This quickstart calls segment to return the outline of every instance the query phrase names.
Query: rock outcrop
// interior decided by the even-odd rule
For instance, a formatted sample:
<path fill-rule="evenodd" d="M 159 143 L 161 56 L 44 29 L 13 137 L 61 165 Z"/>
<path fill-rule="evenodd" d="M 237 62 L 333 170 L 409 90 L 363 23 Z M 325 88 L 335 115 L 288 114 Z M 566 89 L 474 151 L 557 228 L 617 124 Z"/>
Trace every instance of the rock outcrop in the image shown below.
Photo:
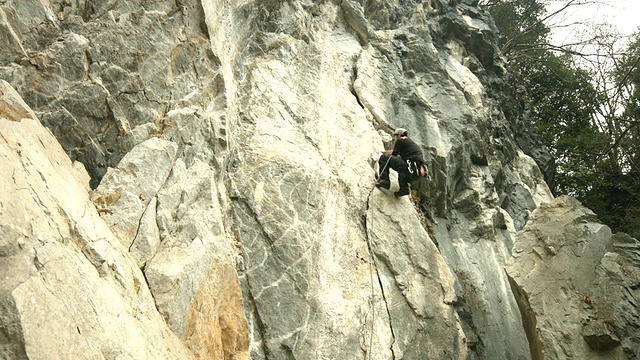
<path fill-rule="evenodd" d="M 536 209 L 522 232 L 518 237 L 506 270 L 523 314 L 524 324 L 530 343 L 533 359 L 564 359 L 569 358 L 592 359 L 634 359 L 640 356 L 637 330 L 637 320 L 640 316 L 637 305 L 640 298 L 640 269 L 637 257 L 640 245 L 638 241 L 623 235 L 612 236 L 610 229 L 597 221 L 594 214 L 574 199 L 563 196 Z"/>
<path fill-rule="evenodd" d="M 0 80 L 0 95 L 2 99 L 0 125 L 0 171 L 2 182 L 0 189 L 0 334 L 0 356 L 5 359 L 122 358 L 195 358 L 189 350 L 169 328 L 157 311 L 144 277 L 135 263 L 98 213 L 82 183 L 82 177 L 50 131 L 45 129 L 8 83 Z"/>
<path fill-rule="evenodd" d="M 565 198 L 554 200 L 544 178 L 552 178 L 550 157 L 528 134 L 497 44 L 493 21 L 471 0 L 389 1 L 287 1 L 157 0 L 108 1 L 28 0 L 0 3 L 0 79 L 5 80 L 0 102 L 0 357 L 20 359 L 73 358 L 239 359 L 495 359 L 637 357 L 638 244 L 635 239 L 613 236 L 584 209 Z M 414 195 L 399 199 L 373 186 L 375 157 L 389 144 L 388 130 L 402 126 L 422 147 L 430 176 L 413 184 Z M 569 278 L 559 274 L 550 287 L 540 268 L 556 269 L 570 260 L 577 263 Z M 567 296 L 554 298 L 553 288 Z"/>

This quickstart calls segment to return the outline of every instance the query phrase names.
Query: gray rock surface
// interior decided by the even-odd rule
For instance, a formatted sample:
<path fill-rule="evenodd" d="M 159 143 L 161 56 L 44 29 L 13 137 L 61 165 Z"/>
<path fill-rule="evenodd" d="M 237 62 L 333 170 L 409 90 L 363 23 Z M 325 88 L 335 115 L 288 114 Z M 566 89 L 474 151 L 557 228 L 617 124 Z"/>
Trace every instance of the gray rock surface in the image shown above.
<path fill-rule="evenodd" d="M 157 309 L 173 332 L 188 345 L 193 352 L 201 357 L 228 357 L 247 358 L 248 335 L 247 323 L 242 310 L 241 293 L 233 259 L 235 250 L 224 229 L 222 208 L 218 200 L 218 191 L 213 168 L 199 157 L 190 157 L 188 148 L 183 148 L 177 161 L 178 144 L 154 137 L 134 147 L 115 168 L 109 168 L 96 190 L 92 192 L 93 201 L 104 214 L 104 219 L 143 271 Z M 184 160 L 190 161 L 192 165 L 188 168 Z M 180 135 L 190 136 L 186 130 Z"/>
<path fill-rule="evenodd" d="M 421 223 L 408 198 L 397 200 L 382 190 L 374 190 L 369 199 L 369 209 L 367 213 L 368 242 L 374 257 L 373 262 L 379 282 L 386 311 L 376 316 L 389 316 L 389 326 L 392 337 L 392 350 L 394 358 L 412 359 L 438 358 L 468 358 L 467 349 L 467 340 L 454 305 L 457 297 L 455 290 L 455 277 Z"/>
<path fill-rule="evenodd" d="M 612 236 L 610 229 L 597 221 L 595 215 L 574 199 L 563 196 L 536 209 L 528 223 L 518 237 L 514 249 L 514 256 L 510 259 L 506 269 L 523 313 L 523 322 L 529 336 L 533 359 L 551 358 L 556 359 L 630 359 L 638 357 L 638 334 L 630 323 L 640 315 L 637 309 L 639 272 L 638 263 L 634 253 L 638 248 L 638 242 L 624 235 Z"/>
<path fill-rule="evenodd" d="M 0 76 L 18 91 L 3 91 L 0 106 L 3 133 L 0 253 L 0 348 L 4 357 L 44 359 L 43 348 L 56 348 L 59 358 L 260 359 L 503 359 L 559 358 L 572 352 L 637 357 L 638 244 L 635 239 L 611 237 L 582 210 L 564 198 L 555 203 L 544 178 L 553 179 L 553 162 L 526 126 L 526 114 L 496 45 L 496 28 L 475 0 L 389 1 L 287 1 L 157 0 L 108 1 L 27 0 L 0 2 Z M 576 280 L 591 276 L 613 296 L 601 300 L 591 286 L 586 297 L 548 303 L 544 276 L 523 272 L 539 252 L 544 266 L 555 269 L 554 256 L 541 252 L 530 229 L 547 226 L 549 235 L 566 229 L 560 218 L 546 225 L 536 215 L 562 203 L 568 219 L 587 219 L 588 231 L 576 231 L 562 256 L 583 266 Z M 373 159 L 390 143 L 389 131 L 401 125 L 422 147 L 430 177 L 414 182 L 412 200 L 374 189 Z M 532 337 L 535 316 L 546 323 L 544 336 Z M 118 342 L 102 336 L 102 331 L 127 335 L 131 341 Z M 576 286 L 560 276 L 549 289 Z M 587 246 L 595 235 L 613 246 Z M 565 310 L 588 306 L 563 321 Z M 37 117 L 62 147 L 37 123 Z M 45 320 L 47 332 L 35 326 Z"/>
<path fill-rule="evenodd" d="M 98 187 L 92 194 L 93 201 L 103 210 L 105 220 L 125 248 L 129 248 L 132 244 L 137 235 L 143 213 L 145 213 L 149 204 L 155 197 L 160 188 L 165 182 L 173 166 L 177 149 L 177 144 L 154 137 L 134 147 L 120 162 L 116 168 L 109 168 Z M 117 211 L 108 209 L 117 209 Z"/>
<path fill-rule="evenodd" d="M 0 267 L 0 357 L 6 359 L 61 359 L 66 358 L 91 359 L 114 358 L 132 359 L 143 358 L 194 358 L 186 346 L 171 332 L 158 312 L 143 275 L 97 212 L 70 160 L 50 131 L 42 126 L 8 83 L 0 80 L 0 92 L 2 99 L 0 125 Z"/>
<path fill-rule="evenodd" d="M 3 51 L 0 77 L 10 82 L 33 108 L 45 125 L 51 129 L 73 160 L 78 160 L 85 164 L 92 178 L 92 187 L 96 187 L 108 167 L 114 167 L 126 153 L 139 143 L 154 135 L 162 135 L 173 126 L 167 113 L 172 110 L 195 105 L 204 110 L 225 87 L 217 75 L 218 61 L 211 50 L 204 27 L 204 15 L 199 1 L 178 2 L 137 0 L 124 2 L 112 0 L 102 2 L 53 0 L 47 1 L 28 0 L 0 4 L 0 31 L 8 41 L 7 51 Z"/>

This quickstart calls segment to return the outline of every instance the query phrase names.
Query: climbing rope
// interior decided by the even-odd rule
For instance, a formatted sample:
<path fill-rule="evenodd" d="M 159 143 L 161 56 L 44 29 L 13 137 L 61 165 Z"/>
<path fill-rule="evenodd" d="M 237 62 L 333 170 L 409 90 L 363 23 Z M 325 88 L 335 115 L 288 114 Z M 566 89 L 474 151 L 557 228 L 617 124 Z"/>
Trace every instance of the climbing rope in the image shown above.
<path fill-rule="evenodd" d="M 371 355 L 373 343 L 373 337 L 375 325 L 375 294 L 373 270 L 374 264 L 376 268 L 376 273 L 378 268 L 371 242 L 371 236 L 369 229 L 374 229 L 374 219 L 373 210 L 372 210 L 370 219 L 368 223 L 367 234 L 366 238 L 371 260 L 369 263 L 371 296 L 371 323 L 369 343 L 369 348 L 367 354 L 367 359 L 371 360 Z M 375 180 L 376 185 L 380 180 L 381 176 L 386 170 L 391 158 L 391 154 L 382 168 L 379 172 Z M 427 174 L 427 194 L 430 194 L 430 176 Z M 374 185 L 370 192 L 369 196 L 370 198 L 376 186 Z M 382 289 L 382 284 L 380 283 L 383 298 L 384 296 L 384 289 Z"/>
<path fill-rule="evenodd" d="M 376 179 L 375 180 L 376 184 L 380 179 L 382 174 L 386 169 L 390 160 L 392 155 L 389 155 L 389 156 L 382 170 L 378 172 L 378 175 Z M 375 188 L 375 185 L 374 186 Z M 372 190 L 373 192 L 373 189 Z"/>
<path fill-rule="evenodd" d="M 373 264 L 375 261 L 374 255 L 372 251 L 371 245 L 370 245 L 368 237 L 367 237 L 370 255 L 371 255 L 371 260 L 369 263 L 370 276 L 371 298 L 371 323 L 369 344 L 369 348 L 367 354 L 368 359 L 371 360 L 371 355 L 373 338 L 375 323 L 375 300 L 374 302 L 375 296 L 374 282 L 373 269 Z M 376 266 L 377 268 L 377 263 Z"/>
<path fill-rule="evenodd" d="M 377 270 L 377 264 L 373 253 L 373 249 L 371 245 L 369 233 L 369 229 L 367 229 L 367 243 L 371 259 L 369 263 L 370 277 L 371 299 L 371 323 L 369 344 L 369 348 L 367 354 L 367 358 L 370 360 L 371 356 L 372 347 L 374 330 L 375 324 L 375 300 L 374 302 L 375 294 L 373 268 L 374 263 Z M 369 194 L 370 197 L 372 193 L 380 179 L 383 172 L 387 169 L 391 156 L 389 156 L 386 162 L 381 171 L 378 171 L 378 174 L 375 180 L 375 183 Z M 371 229 L 373 229 L 373 210 L 372 212 L 371 219 L 369 224 Z"/>

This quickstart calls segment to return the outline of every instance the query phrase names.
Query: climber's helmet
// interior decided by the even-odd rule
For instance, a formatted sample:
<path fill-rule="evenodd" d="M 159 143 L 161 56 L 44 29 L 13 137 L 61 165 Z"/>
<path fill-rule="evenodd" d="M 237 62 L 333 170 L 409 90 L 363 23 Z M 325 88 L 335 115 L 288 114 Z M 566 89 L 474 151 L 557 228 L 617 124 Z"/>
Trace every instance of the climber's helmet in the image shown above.
<path fill-rule="evenodd" d="M 399 137 L 403 136 L 407 136 L 408 135 L 408 131 L 406 129 L 402 128 L 398 128 L 394 131 L 393 136 L 394 140 L 395 139 L 397 135 Z"/>

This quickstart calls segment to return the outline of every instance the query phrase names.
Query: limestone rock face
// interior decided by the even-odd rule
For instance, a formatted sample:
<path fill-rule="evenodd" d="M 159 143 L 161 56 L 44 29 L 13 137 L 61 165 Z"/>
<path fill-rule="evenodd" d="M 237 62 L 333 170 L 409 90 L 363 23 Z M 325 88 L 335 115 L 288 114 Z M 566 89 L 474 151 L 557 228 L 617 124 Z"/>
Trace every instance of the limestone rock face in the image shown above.
<path fill-rule="evenodd" d="M 555 209 L 545 179 L 553 176 L 549 154 L 537 145 L 516 102 L 512 82 L 496 44 L 497 29 L 475 0 L 364 1 L 80 0 L 26 0 L 0 2 L 0 78 L 7 81 L 0 98 L 2 175 L 0 251 L 0 355 L 11 358 L 310 359 L 525 359 L 597 352 L 635 357 L 637 290 L 637 241 L 623 237 L 613 239 L 615 252 L 592 238 L 611 243 L 609 234 L 569 200 L 560 200 L 567 218 L 588 219 L 587 231 L 573 233 L 571 245 L 550 243 L 564 261 L 579 264 L 580 278 L 609 284 L 613 296 L 604 301 L 590 288 L 566 304 L 548 302 L 542 274 L 522 272 L 538 252 L 550 269 L 559 266 L 531 233 L 537 208 Z M 375 158 L 390 145 L 390 131 L 403 126 L 422 148 L 429 176 L 414 183 L 411 200 L 374 188 Z M 592 307 L 562 323 L 553 316 L 577 306 Z M 580 288 L 561 276 L 549 289 Z M 558 233 L 566 227 L 559 217 L 544 232 Z M 535 318 L 545 322 L 545 336 L 535 336 Z M 616 304 L 615 313 L 607 313 L 600 304 Z M 59 354 L 43 354 L 51 347 Z"/>
<path fill-rule="evenodd" d="M 104 219 L 142 270 L 158 310 L 174 333 L 180 337 L 199 358 L 211 358 L 246 359 L 249 355 L 247 351 L 249 343 L 247 324 L 243 310 L 240 286 L 236 272 L 232 244 L 224 229 L 222 208 L 218 199 L 218 191 L 212 166 L 197 158 L 193 158 L 191 167 L 186 166 L 184 153 L 176 160 L 178 144 L 154 137 L 134 147 L 115 168 L 110 168 L 92 195 L 95 203 L 104 214 Z"/>
<path fill-rule="evenodd" d="M 0 122 L 0 280 L 0 331 L 1 336 L 0 357 L 8 359 L 97 358 L 194 358 L 189 350 L 168 327 L 157 311 L 143 275 L 97 212 L 70 160 L 54 137 L 32 114 L 9 84 L 0 80 L 0 92 L 4 100 Z"/>
<path fill-rule="evenodd" d="M 368 244 L 373 254 L 373 261 L 378 279 L 384 307 L 382 313 L 371 311 L 371 318 L 388 316 L 390 333 L 392 337 L 391 348 L 394 358 L 420 359 L 431 358 L 468 358 L 466 338 L 456 310 L 453 305 L 457 298 L 455 291 L 455 276 L 421 224 L 420 219 L 406 197 L 399 201 L 380 190 L 376 190 L 370 195 L 367 216 Z"/>
<path fill-rule="evenodd" d="M 0 4 L 0 31 L 8 43 L 1 56 L 0 77 L 10 82 L 56 136 L 72 159 L 84 163 L 92 178 L 92 188 L 96 187 L 108 167 L 114 167 L 126 153 L 139 143 L 150 137 L 165 134 L 173 126 L 167 113 L 177 107 L 184 108 L 197 104 L 200 109 L 205 108 L 224 88 L 216 74 L 219 63 L 212 52 L 206 37 L 202 7 L 199 1 L 178 2 L 137 0 L 124 2 L 112 0 L 102 2 L 54 0 L 50 1 L 30 0 Z"/>
<path fill-rule="evenodd" d="M 129 248 L 137 237 L 139 227 L 141 223 L 140 219 L 151 201 L 155 199 L 157 192 L 165 182 L 172 168 L 177 148 L 175 143 L 157 138 L 152 138 L 137 146 L 123 158 L 115 169 L 109 169 L 100 185 L 93 194 L 93 201 L 104 210 L 104 217 L 112 230 L 123 243 L 124 248 Z M 108 210 L 110 206 L 118 210 L 116 212 Z"/>
<path fill-rule="evenodd" d="M 638 285 L 640 270 L 635 252 L 639 246 L 637 241 L 623 235 L 612 236 L 610 229 L 596 220 L 594 214 L 574 199 L 563 196 L 536 209 L 531 218 L 517 239 L 512 256 L 506 268 L 523 314 L 524 323 L 534 359 L 550 358 L 555 359 L 579 358 L 584 359 L 629 359 L 638 357 L 638 337 L 640 333 L 628 321 L 639 317 L 637 305 L 640 293 Z"/>

